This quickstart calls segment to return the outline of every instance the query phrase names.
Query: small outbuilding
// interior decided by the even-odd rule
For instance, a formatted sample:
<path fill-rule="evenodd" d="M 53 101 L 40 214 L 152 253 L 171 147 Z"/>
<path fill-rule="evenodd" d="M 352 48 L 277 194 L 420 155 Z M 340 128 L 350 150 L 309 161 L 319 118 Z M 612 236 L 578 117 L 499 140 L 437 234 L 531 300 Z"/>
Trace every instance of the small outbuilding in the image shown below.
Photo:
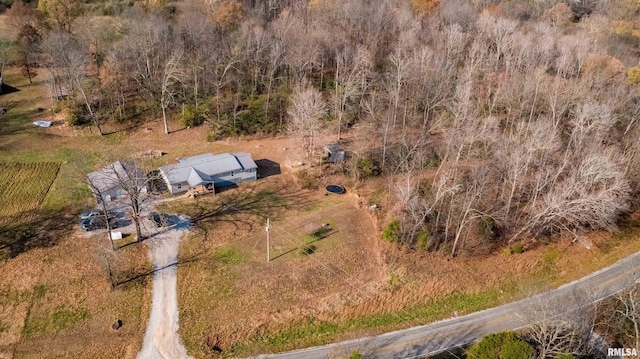
<path fill-rule="evenodd" d="M 220 187 L 229 186 L 240 182 L 257 180 L 257 166 L 251 157 L 247 153 L 241 152 L 231 154 L 227 153 L 215 155 L 208 153 L 190 157 L 178 159 L 178 163 L 160 167 L 160 173 L 167 186 L 172 195 L 178 194 L 190 191 L 194 193 L 207 192 L 214 192 L 216 187 Z"/>
<path fill-rule="evenodd" d="M 337 163 L 344 162 L 345 160 L 345 152 L 339 145 L 335 144 L 328 144 L 324 146 L 325 158 L 327 158 L 330 163 Z"/>

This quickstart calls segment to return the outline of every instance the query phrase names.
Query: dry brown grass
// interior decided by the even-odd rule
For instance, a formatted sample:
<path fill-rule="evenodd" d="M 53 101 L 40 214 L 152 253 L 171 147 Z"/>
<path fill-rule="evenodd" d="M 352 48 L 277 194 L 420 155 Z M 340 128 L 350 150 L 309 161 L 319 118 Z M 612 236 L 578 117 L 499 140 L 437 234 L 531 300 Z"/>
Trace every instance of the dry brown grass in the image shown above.
<path fill-rule="evenodd" d="M 331 342 L 429 322 L 438 319 L 511 301 L 573 280 L 608 265 L 640 248 L 637 231 L 616 234 L 594 233 L 584 240 L 592 244 L 589 250 L 580 242 L 572 243 L 570 238 L 562 238 L 553 244 L 537 246 L 522 253 L 509 255 L 502 253 L 484 256 L 450 258 L 445 254 L 409 250 L 377 239 L 370 214 L 357 206 L 368 199 L 352 194 L 341 197 L 323 197 L 321 191 L 301 193 L 300 201 L 315 200 L 312 204 L 284 212 L 271 226 L 272 255 L 284 254 L 268 264 L 265 259 L 265 236 L 262 221 L 256 218 L 253 230 L 236 228 L 232 221 L 221 221 L 211 228 L 206 242 L 196 234 L 181 247 L 181 257 L 199 259 L 182 266 L 179 272 L 179 298 L 181 333 L 190 352 L 198 357 L 212 356 L 214 343 L 222 351 L 221 356 L 254 354 Z M 308 240 L 306 236 L 326 221 L 338 228 L 340 236 L 330 236 L 318 242 L 315 253 L 305 256 L 298 249 Z M 220 199 L 211 196 L 210 201 L 214 203 Z M 433 311 L 424 308 L 433 305 Z M 294 182 L 291 175 L 286 181 Z"/>
<path fill-rule="evenodd" d="M 178 274 L 181 334 L 189 350 L 197 357 L 205 357 L 212 348 L 207 348 L 207 341 L 217 340 L 220 347 L 225 350 L 257 333 L 287 329 L 293 321 L 311 317 L 321 318 L 340 311 L 346 305 L 371 294 L 371 289 L 381 285 L 386 279 L 375 250 L 375 232 L 368 214 L 356 209 L 350 196 L 338 197 L 306 192 L 300 192 L 297 206 L 293 204 L 271 224 L 270 231 L 272 261 L 266 263 L 266 241 L 263 218 L 254 218 L 254 228 L 240 231 L 233 222 L 220 217 L 214 233 L 209 234 L 211 241 L 203 241 L 201 236 L 194 236 L 181 247 L 181 258 L 197 258 L 197 260 L 181 266 Z M 332 228 L 315 240 L 308 235 L 320 228 Z M 311 241 L 315 248 L 312 254 L 304 255 L 300 249 Z M 328 222 L 330 227 L 321 227 Z"/>
<path fill-rule="evenodd" d="M 0 265 L 0 286 L 3 294 L 0 301 L 0 355 L 18 358 L 47 358 L 62 357 L 85 358 L 134 358 L 139 349 L 146 324 L 150 295 L 149 286 L 139 280 L 112 290 L 106 263 L 107 256 L 115 276 L 127 276 L 130 270 L 140 263 L 148 263 L 145 246 L 130 246 L 120 250 L 115 255 L 106 250 L 103 236 L 88 239 L 80 235 L 73 235 L 62 240 L 54 248 L 36 249 L 23 254 Z M 111 330 L 111 323 L 120 318 L 125 325 L 118 331 Z"/>

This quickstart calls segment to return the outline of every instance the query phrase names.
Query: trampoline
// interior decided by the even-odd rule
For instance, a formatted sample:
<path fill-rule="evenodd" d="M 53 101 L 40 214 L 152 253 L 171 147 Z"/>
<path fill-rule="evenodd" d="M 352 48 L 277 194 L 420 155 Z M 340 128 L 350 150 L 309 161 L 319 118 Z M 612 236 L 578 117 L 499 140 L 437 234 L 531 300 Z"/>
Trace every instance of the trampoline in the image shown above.
<path fill-rule="evenodd" d="M 339 194 L 344 194 L 345 192 L 345 188 L 339 185 L 335 184 L 331 184 L 327 186 L 326 187 L 326 191 L 330 193 Z"/>

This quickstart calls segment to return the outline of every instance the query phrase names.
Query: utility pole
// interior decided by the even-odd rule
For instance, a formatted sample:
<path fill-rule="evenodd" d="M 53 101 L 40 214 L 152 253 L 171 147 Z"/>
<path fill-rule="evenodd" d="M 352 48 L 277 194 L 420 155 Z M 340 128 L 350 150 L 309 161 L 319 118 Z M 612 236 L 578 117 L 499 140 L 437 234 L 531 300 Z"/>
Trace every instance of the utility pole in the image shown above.
<path fill-rule="evenodd" d="M 269 237 L 269 218 L 267 218 L 267 222 L 265 230 L 266 230 L 267 238 L 267 262 L 271 261 L 270 260 L 270 254 Z"/>

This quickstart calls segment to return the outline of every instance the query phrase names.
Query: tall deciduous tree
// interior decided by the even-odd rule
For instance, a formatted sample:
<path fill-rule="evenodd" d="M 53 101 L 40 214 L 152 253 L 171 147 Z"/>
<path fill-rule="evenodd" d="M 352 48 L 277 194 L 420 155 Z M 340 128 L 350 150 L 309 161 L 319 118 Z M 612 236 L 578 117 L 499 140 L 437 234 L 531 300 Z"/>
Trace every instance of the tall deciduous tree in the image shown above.
<path fill-rule="evenodd" d="M 370 60 L 370 54 L 363 48 L 353 49 L 345 49 L 336 55 L 336 66 L 334 80 L 335 87 L 333 93 L 332 100 L 332 107 L 333 113 L 337 121 L 337 139 L 340 140 L 345 113 L 348 112 L 350 105 L 356 105 L 359 103 L 349 103 L 363 94 L 367 85 L 367 77 L 372 68 L 372 64 Z"/>
<path fill-rule="evenodd" d="M 56 28 L 71 32 L 71 26 L 75 18 L 79 16 L 83 11 L 83 0 L 40 0 L 38 3 L 38 9 L 44 16 L 50 26 Z"/>
<path fill-rule="evenodd" d="M 18 62 L 24 75 L 28 78 L 30 83 L 32 83 L 32 78 L 38 75 L 34 68 L 34 65 L 37 61 L 37 50 L 41 37 L 37 30 L 31 24 L 24 24 L 18 34 L 19 54 L 20 58 Z"/>
<path fill-rule="evenodd" d="M 6 20 L 6 25 L 16 34 L 22 31 L 23 28 L 27 25 L 35 26 L 37 22 L 37 13 L 35 9 L 21 1 L 15 1 L 9 9 L 5 12 Z"/>
<path fill-rule="evenodd" d="M 149 101 L 153 105 L 161 108 L 165 128 L 165 133 L 169 133 L 166 117 L 166 110 L 171 103 L 178 90 L 184 74 L 182 61 L 183 47 L 181 40 L 168 25 L 165 19 L 152 15 L 138 15 L 130 20 L 126 36 L 115 47 L 112 56 L 108 60 L 112 62 L 109 67 L 117 75 L 124 75 L 129 79 L 134 88 L 142 98 Z"/>
<path fill-rule="evenodd" d="M 184 76 L 184 74 L 182 70 L 180 61 L 182 56 L 182 51 L 179 49 L 172 53 L 165 65 L 162 75 L 162 79 L 160 95 L 160 105 L 162 109 L 162 113 L 164 126 L 164 130 L 165 134 L 169 134 L 169 130 L 166 115 L 166 110 L 168 106 L 174 102 L 177 89 L 176 86 L 181 83 Z"/>
<path fill-rule="evenodd" d="M 303 146 L 306 150 L 308 160 L 312 161 L 315 152 L 316 138 L 323 127 L 322 118 L 326 112 L 326 104 L 320 92 L 315 88 L 304 82 L 297 86 L 291 98 L 291 103 L 288 110 L 289 120 L 289 132 L 300 140 Z"/>

